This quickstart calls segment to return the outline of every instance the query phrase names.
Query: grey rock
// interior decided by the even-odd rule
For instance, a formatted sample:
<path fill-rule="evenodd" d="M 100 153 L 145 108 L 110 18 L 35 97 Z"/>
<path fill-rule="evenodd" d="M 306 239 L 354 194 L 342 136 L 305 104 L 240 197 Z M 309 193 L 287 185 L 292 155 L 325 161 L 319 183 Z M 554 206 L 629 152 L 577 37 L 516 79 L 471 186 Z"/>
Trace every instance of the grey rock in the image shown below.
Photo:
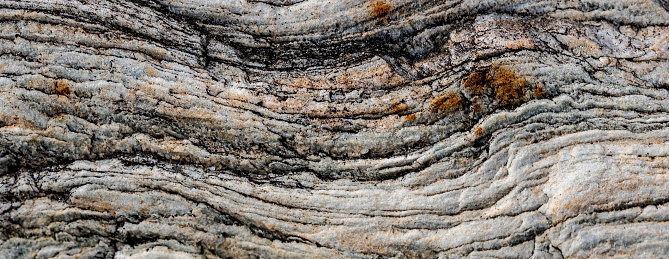
<path fill-rule="evenodd" d="M 547 1 L 503 0 L 496 1 L 300 0 L 207 1 L 203 0 L 119 1 L 22 0 L 0 2 L 0 258 L 490 258 L 666 257 L 669 253 L 669 99 L 669 9 L 665 0 L 606 1 Z"/>

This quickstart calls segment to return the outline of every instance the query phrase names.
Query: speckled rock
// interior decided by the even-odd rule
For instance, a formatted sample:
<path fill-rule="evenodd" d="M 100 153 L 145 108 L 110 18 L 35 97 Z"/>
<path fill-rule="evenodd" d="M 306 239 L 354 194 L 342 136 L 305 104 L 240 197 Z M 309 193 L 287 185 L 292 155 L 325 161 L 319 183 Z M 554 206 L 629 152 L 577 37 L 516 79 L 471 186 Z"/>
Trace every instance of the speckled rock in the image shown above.
<path fill-rule="evenodd" d="M 315 0 L 99 0 L 12 0 L 0 2 L 0 258 L 482 258 L 557 258 L 616 257 L 655 258 L 669 255 L 669 3 L 665 0 L 501 1 Z"/>

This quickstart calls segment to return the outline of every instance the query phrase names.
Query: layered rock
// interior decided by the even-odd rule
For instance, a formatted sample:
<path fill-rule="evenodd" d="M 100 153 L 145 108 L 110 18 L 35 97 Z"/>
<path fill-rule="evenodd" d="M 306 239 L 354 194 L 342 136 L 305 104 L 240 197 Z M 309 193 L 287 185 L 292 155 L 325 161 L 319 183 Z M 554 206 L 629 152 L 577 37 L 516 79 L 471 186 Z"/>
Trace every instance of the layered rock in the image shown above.
<path fill-rule="evenodd" d="M 623 256 L 661 256 L 669 253 L 669 183 L 665 180 L 668 170 L 669 9 L 665 0 L 611 1 L 362 1 L 268 0 L 246 1 L 82 1 L 0 1 L 0 258 L 133 257 L 340 257 L 486 257 L 539 258 Z"/>

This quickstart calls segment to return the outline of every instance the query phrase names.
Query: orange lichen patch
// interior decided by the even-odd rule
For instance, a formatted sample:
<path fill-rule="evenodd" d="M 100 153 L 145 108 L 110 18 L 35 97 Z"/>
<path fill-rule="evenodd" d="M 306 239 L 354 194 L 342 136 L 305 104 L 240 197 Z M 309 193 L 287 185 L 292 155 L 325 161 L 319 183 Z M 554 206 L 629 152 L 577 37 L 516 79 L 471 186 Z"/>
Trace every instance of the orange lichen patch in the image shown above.
<path fill-rule="evenodd" d="M 415 114 L 410 114 L 405 116 L 406 121 L 411 122 L 412 122 L 416 121 L 417 117 L 417 115 Z"/>
<path fill-rule="evenodd" d="M 479 113 L 481 112 L 483 108 L 481 104 L 477 101 L 475 101 L 472 106 L 472 111 L 475 113 Z"/>
<path fill-rule="evenodd" d="M 464 91 L 472 96 L 471 100 L 472 104 L 471 109 L 473 113 L 480 113 L 485 109 L 480 102 L 482 96 L 484 102 L 490 98 L 498 106 L 511 106 L 520 104 L 530 98 L 540 99 L 548 96 L 543 86 L 539 85 L 531 88 L 526 79 L 516 74 L 511 68 L 503 66 L 494 66 L 487 70 L 476 71 L 468 76 L 463 80 L 463 85 Z M 526 96 L 526 93 L 531 94 Z"/>
<path fill-rule="evenodd" d="M 475 132 L 476 135 L 478 136 L 482 136 L 484 133 L 483 129 L 481 127 L 477 127 L 476 131 Z"/>
<path fill-rule="evenodd" d="M 450 112 L 458 109 L 462 106 L 463 100 L 461 96 L 457 93 L 453 91 L 447 91 L 446 93 L 437 97 L 433 99 L 431 105 L 433 110 L 440 112 Z"/>
<path fill-rule="evenodd" d="M 372 17 L 377 18 L 382 18 L 386 16 L 390 13 L 390 5 L 384 1 L 376 1 L 371 4 Z"/>
<path fill-rule="evenodd" d="M 70 93 L 70 86 L 66 81 L 61 79 L 62 80 L 56 80 L 54 83 L 53 88 L 53 92 L 60 95 L 69 95 Z"/>
<path fill-rule="evenodd" d="M 546 95 L 547 95 L 543 86 L 539 86 L 533 91 L 533 95 L 536 99 L 540 99 L 546 97 Z"/>
<path fill-rule="evenodd" d="M 485 93 L 485 89 L 489 87 L 492 79 L 490 75 L 487 71 L 479 71 L 469 75 L 463 82 L 464 87 L 470 94 L 475 95 L 482 95 Z"/>
<path fill-rule="evenodd" d="M 527 84 L 525 79 L 518 77 L 514 72 L 509 69 L 502 67 L 495 67 L 494 72 L 492 86 L 495 93 L 495 100 L 502 106 L 511 105 L 515 105 L 521 102 L 525 99 L 524 90 Z"/>
<path fill-rule="evenodd" d="M 401 113 L 409 109 L 409 106 L 403 103 L 401 103 L 395 102 L 391 108 L 390 109 L 390 113 L 392 114 L 396 114 Z"/>

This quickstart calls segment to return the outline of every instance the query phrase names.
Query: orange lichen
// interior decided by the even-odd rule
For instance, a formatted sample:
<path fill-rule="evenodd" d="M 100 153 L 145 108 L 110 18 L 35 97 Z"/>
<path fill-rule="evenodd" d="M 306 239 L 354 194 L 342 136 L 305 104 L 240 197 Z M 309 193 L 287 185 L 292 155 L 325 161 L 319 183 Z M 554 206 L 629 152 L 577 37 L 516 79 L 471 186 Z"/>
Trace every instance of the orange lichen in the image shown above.
<path fill-rule="evenodd" d="M 498 105 L 503 106 L 516 105 L 526 100 L 525 92 L 528 90 L 528 84 L 526 80 L 515 73 L 507 67 L 495 66 L 486 71 L 478 71 L 471 74 L 463 80 L 463 86 L 466 91 L 473 96 L 480 96 L 490 94 L 493 99 Z M 546 98 L 546 93 L 543 87 L 541 85 L 532 91 L 533 98 Z M 472 111 L 476 112 L 480 112 L 483 108 L 474 97 L 475 100 L 472 107 Z"/>
<path fill-rule="evenodd" d="M 483 108 L 481 104 L 477 101 L 475 101 L 472 106 L 472 111 L 475 113 L 479 113 L 481 112 Z"/>
<path fill-rule="evenodd" d="M 484 95 L 485 91 L 491 84 L 491 79 L 490 74 L 486 71 L 479 71 L 469 75 L 463 82 L 464 87 L 470 94 L 475 95 Z"/>
<path fill-rule="evenodd" d="M 444 94 L 439 96 L 432 100 L 432 109 L 439 112 L 450 112 L 458 109 L 462 106 L 463 100 L 461 96 L 457 93 L 453 91 L 448 91 Z"/>
<path fill-rule="evenodd" d="M 68 83 L 64 80 L 56 80 L 54 83 L 53 88 L 53 92 L 60 95 L 69 95 L 70 93 L 70 87 Z"/>
<path fill-rule="evenodd" d="M 477 127 L 476 131 L 475 132 L 476 135 L 478 136 L 482 136 L 484 133 L 483 129 L 481 127 Z"/>
<path fill-rule="evenodd" d="M 501 67 L 496 67 L 498 68 L 494 68 L 494 73 L 492 86 L 494 90 L 495 94 L 495 100 L 502 106 L 511 105 L 515 105 L 521 102 L 525 99 L 524 90 L 527 84 L 525 80 L 515 75 L 515 73 L 509 69 Z"/>
<path fill-rule="evenodd" d="M 401 113 L 409 109 L 409 106 L 403 103 L 401 103 L 395 102 L 391 108 L 390 109 L 390 113 L 393 114 Z"/>
<path fill-rule="evenodd" d="M 533 92 L 533 96 L 538 99 L 544 98 L 547 95 L 543 86 L 538 86 Z"/>
<path fill-rule="evenodd" d="M 375 18 L 382 18 L 386 16 L 390 13 L 390 5 L 384 1 L 376 1 L 371 4 L 371 8 L 372 16 Z"/>
<path fill-rule="evenodd" d="M 406 121 L 411 122 L 413 122 L 417 119 L 417 115 L 415 114 L 410 114 L 405 116 Z"/>

